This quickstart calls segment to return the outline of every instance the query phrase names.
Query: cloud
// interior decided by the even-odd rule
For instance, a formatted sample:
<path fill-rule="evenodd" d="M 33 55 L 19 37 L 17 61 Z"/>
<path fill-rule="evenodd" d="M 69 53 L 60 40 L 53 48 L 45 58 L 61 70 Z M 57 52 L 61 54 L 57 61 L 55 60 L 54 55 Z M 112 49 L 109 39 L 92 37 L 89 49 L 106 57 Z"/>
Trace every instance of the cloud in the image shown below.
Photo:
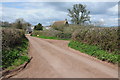
<path fill-rule="evenodd" d="M 104 22 L 104 19 L 102 18 L 99 20 L 102 22 Z"/>
<path fill-rule="evenodd" d="M 74 3 L 75 5 L 76 3 L 76 2 L 6 2 L 7 3 L 3 3 L 2 9 L 3 7 L 2 14 L 3 12 L 2 19 L 2 20 L 11 22 L 15 21 L 15 19 L 19 18 L 23 18 L 27 21 L 33 24 L 42 23 L 44 25 L 51 25 L 53 21 L 62 20 L 66 19 L 67 18 L 70 22 L 70 17 L 67 16 L 68 12 L 67 9 L 71 9 Z M 91 11 L 91 20 L 94 21 L 98 21 L 103 20 L 101 21 L 105 20 L 104 21 L 108 26 L 112 26 L 112 24 L 117 24 L 116 20 L 113 19 L 117 18 L 117 14 L 116 16 L 117 10 L 117 3 L 115 2 L 98 2 L 100 3 L 96 2 L 78 2 L 77 1 L 77 5 L 79 3 L 86 5 L 87 5 L 87 9 Z M 0 13 L 1 15 L 1 11 Z"/>
<path fill-rule="evenodd" d="M 113 15 L 118 15 L 118 4 L 116 4 L 116 5 L 108 9 L 108 14 Z"/>
<path fill-rule="evenodd" d="M 4 5 L 3 9 L 3 13 L 2 18 L 5 22 L 5 20 L 11 22 L 12 22 L 16 19 L 19 18 L 23 18 L 27 21 L 33 23 L 31 24 L 44 23 L 42 24 L 47 25 L 49 23 L 51 22 L 49 21 L 56 20 L 63 20 L 68 17 L 66 15 L 68 14 L 66 12 L 62 12 L 58 10 L 58 11 L 55 10 L 49 7 L 45 7 L 45 6 L 41 4 L 41 6 L 37 6 L 37 8 L 36 8 L 35 4 L 32 3 L 32 8 L 31 8 L 27 5 L 28 3 L 26 5 L 28 6 L 23 8 L 25 9 L 19 8 L 15 8 L 11 7 L 13 8 L 5 7 Z M 31 4 L 30 2 L 29 6 Z M 23 4 L 25 5 L 25 3 Z M 63 16 L 60 16 L 61 15 Z"/>
<path fill-rule="evenodd" d="M 88 10 L 90 10 L 91 14 L 95 15 L 99 14 L 97 15 L 102 14 L 106 14 L 107 13 L 109 8 L 113 7 L 118 3 L 116 2 L 92 2 L 90 3 L 86 3 Z"/>

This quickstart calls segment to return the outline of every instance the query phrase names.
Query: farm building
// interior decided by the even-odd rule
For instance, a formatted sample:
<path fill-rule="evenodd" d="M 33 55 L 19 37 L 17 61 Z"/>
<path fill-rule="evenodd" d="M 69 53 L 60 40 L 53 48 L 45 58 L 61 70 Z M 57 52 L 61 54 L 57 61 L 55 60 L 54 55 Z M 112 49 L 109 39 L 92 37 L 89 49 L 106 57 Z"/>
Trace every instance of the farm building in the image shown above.
<path fill-rule="evenodd" d="M 50 29 L 52 27 L 48 26 L 43 26 L 43 30 Z"/>
<path fill-rule="evenodd" d="M 68 25 L 68 22 L 66 18 L 64 21 L 55 21 L 53 24 L 53 26 L 57 26 L 64 25 Z"/>
<path fill-rule="evenodd" d="M 31 33 L 33 32 L 34 26 L 28 26 L 26 30 L 26 32 L 30 34 Z"/>

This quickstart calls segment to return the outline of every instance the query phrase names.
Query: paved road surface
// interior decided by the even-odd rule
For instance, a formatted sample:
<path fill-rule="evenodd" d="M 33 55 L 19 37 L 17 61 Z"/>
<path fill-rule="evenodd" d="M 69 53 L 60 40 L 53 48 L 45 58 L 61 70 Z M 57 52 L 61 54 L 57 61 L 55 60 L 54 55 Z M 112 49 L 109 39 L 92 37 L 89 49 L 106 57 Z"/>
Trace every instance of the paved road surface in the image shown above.
<path fill-rule="evenodd" d="M 118 71 L 116 66 L 109 63 L 103 62 L 97 59 L 85 54 L 81 53 L 80 52 L 75 50 L 68 47 L 67 48 L 67 43 L 68 45 L 69 41 L 61 40 L 56 40 L 42 39 L 29 36 L 27 36 L 30 42 L 30 49 L 29 56 L 30 54 L 33 58 L 29 64 L 24 70 L 20 72 L 12 78 L 117 78 L 118 76 Z"/>

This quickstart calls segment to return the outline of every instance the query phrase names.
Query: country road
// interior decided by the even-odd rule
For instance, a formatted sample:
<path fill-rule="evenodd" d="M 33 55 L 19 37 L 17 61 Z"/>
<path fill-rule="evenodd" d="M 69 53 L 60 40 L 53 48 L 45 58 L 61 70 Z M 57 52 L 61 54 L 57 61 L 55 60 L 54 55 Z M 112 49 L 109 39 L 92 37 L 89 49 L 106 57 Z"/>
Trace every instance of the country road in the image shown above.
<path fill-rule="evenodd" d="M 30 44 L 30 48 L 29 55 L 33 57 L 33 58 L 29 64 L 28 64 L 26 68 L 17 74 L 18 75 L 13 76 L 13 78 L 118 78 L 118 73 L 117 66 L 111 64 L 106 62 L 101 61 L 88 55 L 75 50 L 68 47 L 67 45 L 69 42 L 70 41 L 62 40 L 54 40 L 44 39 L 33 37 L 27 35 L 27 37 L 29 40 Z"/>

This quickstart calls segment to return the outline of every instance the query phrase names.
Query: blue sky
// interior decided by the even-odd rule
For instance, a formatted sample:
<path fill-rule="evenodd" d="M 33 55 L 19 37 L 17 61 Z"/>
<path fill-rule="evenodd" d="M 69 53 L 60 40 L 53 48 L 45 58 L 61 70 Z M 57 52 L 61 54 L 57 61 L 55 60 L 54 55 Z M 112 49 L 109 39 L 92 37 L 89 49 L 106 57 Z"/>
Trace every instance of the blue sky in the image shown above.
<path fill-rule="evenodd" d="M 86 8 L 92 13 L 90 13 L 91 19 L 91 21 L 94 22 L 98 22 L 102 24 L 104 25 L 102 26 L 117 26 L 118 24 L 118 2 L 3 2 L 1 7 L 0 8 L 1 11 L 0 14 L 2 14 L 0 20 L 5 21 L 13 22 L 16 20 L 14 19 L 20 18 L 24 18 L 25 21 L 29 22 L 34 25 L 38 23 L 42 23 L 45 26 L 50 25 L 55 21 L 63 20 L 68 19 L 69 23 L 71 18 L 68 15 L 68 10 L 66 9 L 71 9 L 74 4 L 78 4 L 80 3 L 87 6 Z"/>

